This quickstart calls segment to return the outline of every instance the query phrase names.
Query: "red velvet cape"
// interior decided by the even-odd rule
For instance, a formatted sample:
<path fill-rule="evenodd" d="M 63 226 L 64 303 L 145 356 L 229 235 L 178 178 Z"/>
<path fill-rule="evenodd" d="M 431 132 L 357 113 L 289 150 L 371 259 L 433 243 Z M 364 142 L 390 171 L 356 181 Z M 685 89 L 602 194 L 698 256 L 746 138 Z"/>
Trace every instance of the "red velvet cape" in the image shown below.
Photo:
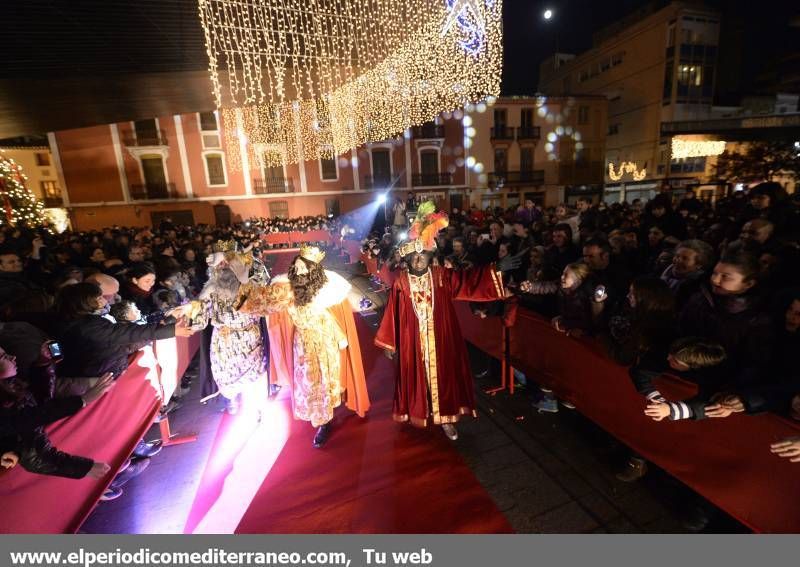
<path fill-rule="evenodd" d="M 437 392 L 439 411 L 434 417 L 433 423 L 453 423 L 461 416 L 475 413 L 474 386 L 464 341 L 462 337 L 452 300 L 489 301 L 501 300 L 504 295 L 502 278 L 492 265 L 462 270 L 452 270 L 435 266 L 431 268 L 434 307 L 433 311 L 436 365 L 435 383 L 430 390 Z M 424 427 L 431 421 L 431 402 L 421 347 L 419 325 L 412 301 L 408 274 L 403 272 L 392 286 L 381 325 L 375 339 L 376 346 L 395 353 L 396 370 L 393 415 L 396 420 Z"/>

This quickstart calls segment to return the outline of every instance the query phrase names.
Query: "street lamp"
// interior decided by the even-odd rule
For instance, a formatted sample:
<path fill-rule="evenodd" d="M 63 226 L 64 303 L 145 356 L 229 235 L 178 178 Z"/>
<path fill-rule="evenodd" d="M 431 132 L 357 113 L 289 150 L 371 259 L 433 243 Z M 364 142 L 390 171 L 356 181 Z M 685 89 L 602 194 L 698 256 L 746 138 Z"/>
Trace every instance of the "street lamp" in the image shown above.
<path fill-rule="evenodd" d="M 554 14 L 552 9 L 547 9 L 543 12 L 543 16 L 544 20 L 551 20 Z"/>

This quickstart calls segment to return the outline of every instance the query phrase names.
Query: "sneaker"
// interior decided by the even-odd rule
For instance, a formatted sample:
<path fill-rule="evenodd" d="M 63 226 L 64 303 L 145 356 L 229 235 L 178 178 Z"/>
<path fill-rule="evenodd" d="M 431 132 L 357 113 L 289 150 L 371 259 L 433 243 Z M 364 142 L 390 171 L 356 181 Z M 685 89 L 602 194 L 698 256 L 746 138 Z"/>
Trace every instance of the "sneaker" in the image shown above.
<path fill-rule="evenodd" d="M 573 410 L 575 409 L 575 405 L 569 402 L 565 401 L 561 401 L 561 403 L 565 408 Z"/>
<path fill-rule="evenodd" d="M 122 488 L 108 487 L 100 498 L 100 501 L 111 501 L 116 499 L 120 497 L 123 493 Z"/>
<path fill-rule="evenodd" d="M 628 483 L 634 482 L 642 478 L 647 473 L 647 464 L 645 460 L 638 457 L 631 457 L 628 461 L 624 470 L 614 476 L 619 480 Z"/>
<path fill-rule="evenodd" d="M 149 458 L 145 458 L 141 459 L 135 459 L 128 468 L 116 475 L 111 484 L 111 488 L 120 488 L 129 481 L 138 476 L 149 466 L 150 460 Z"/>
<path fill-rule="evenodd" d="M 451 424 L 442 424 L 442 428 L 446 436 L 452 441 L 458 440 L 458 433 L 455 425 Z"/>
<path fill-rule="evenodd" d="M 558 403 L 556 399 L 550 398 L 544 398 L 532 404 L 539 412 L 552 413 L 556 413 L 559 411 L 558 407 Z"/>
<path fill-rule="evenodd" d="M 148 458 L 156 455 L 163 449 L 163 441 L 159 439 L 147 442 L 143 440 L 139 442 L 133 452 L 134 457 Z"/>

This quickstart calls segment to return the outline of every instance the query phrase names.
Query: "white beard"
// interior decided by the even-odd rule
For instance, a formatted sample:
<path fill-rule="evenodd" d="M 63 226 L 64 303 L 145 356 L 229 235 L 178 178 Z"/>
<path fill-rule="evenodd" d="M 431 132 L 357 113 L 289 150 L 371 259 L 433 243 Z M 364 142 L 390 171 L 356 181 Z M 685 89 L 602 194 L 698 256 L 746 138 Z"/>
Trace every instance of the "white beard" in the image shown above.
<path fill-rule="evenodd" d="M 224 300 L 233 300 L 238 297 L 239 289 L 241 284 L 234 273 L 227 268 L 219 271 L 216 270 L 212 271 L 211 276 L 199 295 L 200 299 L 209 300 L 212 296 Z"/>

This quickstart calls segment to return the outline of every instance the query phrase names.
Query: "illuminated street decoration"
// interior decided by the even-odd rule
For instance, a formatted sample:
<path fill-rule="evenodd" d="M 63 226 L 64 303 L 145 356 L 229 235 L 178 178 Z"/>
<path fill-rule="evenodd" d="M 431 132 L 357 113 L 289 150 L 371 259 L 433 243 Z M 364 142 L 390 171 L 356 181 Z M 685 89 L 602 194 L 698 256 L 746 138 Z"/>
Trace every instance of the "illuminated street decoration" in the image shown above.
<path fill-rule="evenodd" d="M 671 139 L 671 159 L 682 159 L 694 157 L 716 156 L 721 154 L 725 151 L 726 145 L 726 141 L 713 141 L 685 140 L 678 138 Z"/>
<path fill-rule="evenodd" d="M 647 171 L 646 168 L 639 169 L 637 165 L 633 162 L 621 162 L 618 169 L 615 169 L 613 162 L 608 164 L 608 175 L 611 180 L 618 181 L 622 179 L 624 175 L 628 174 L 634 181 L 642 181 L 646 176 Z"/>
<path fill-rule="evenodd" d="M 234 170 L 246 160 L 252 168 L 337 156 L 363 144 L 392 138 L 408 128 L 434 119 L 437 115 L 499 94 L 502 51 L 501 0 L 198 0 L 206 42 L 213 95 L 222 115 L 230 162 Z M 256 152 L 256 147 L 281 147 L 281 152 Z M 248 160 L 241 159 L 240 151 L 248 152 Z"/>

